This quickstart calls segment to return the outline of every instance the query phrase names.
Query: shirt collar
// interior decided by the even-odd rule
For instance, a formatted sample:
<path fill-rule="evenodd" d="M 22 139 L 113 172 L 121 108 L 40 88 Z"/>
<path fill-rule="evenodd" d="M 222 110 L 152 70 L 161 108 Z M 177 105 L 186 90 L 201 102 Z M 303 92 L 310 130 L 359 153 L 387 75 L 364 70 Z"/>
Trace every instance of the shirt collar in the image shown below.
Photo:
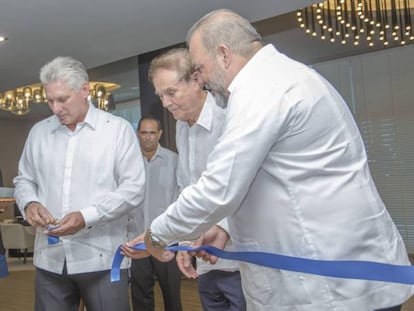
<path fill-rule="evenodd" d="M 150 161 L 156 160 L 154 159 L 158 157 L 162 158 L 163 156 L 162 150 L 160 145 L 159 143 L 156 151 L 150 160 L 148 160 L 144 157 L 147 161 L 148 162 L 152 162 Z"/>
<path fill-rule="evenodd" d="M 92 129 L 96 129 L 97 125 L 98 117 L 98 109 L 89 101 L 88 100 L 88 105 L 89 105 L 87 114 L 86 115 L 85 119 L 82 123 L 81 121 L 80 124 L 85 124 L 89 125 Z M 50 122 L 52 122 L 51 130 L 53 132 L 59 129 L 64 127 L 65 125 L 61 124 L 57 116 L 55 115 L 54 115 L 50 117 Z"/>
<path fill-rule="evenodd" d="M 276 49 L 272 44 L 268 44 L 261 48 L 245 65 L 237 74 L 233 79 L 227 89 L 231 93 L 237 89 L 237 87 L 243 84 L 243 81 L 249 78 L 253 75 L 253 70 L 256 70 L 257 65 L 263 63 L 271 54 L 280 53 Z"/>
<path fill-rule="evenodd" d="M 98 109 L 90 102 L 92 101 L 88 101 L 89 103 L 89 108 L 87 114 L 83 123 L 87 124 L 88 125 L 93 129 L 96 129 L 98 121 Z"/>
<path fill-rule="evenodd" d="M 208 92 L 207 95 L 206 99 L 201 112 L 197 120 L 196 124 L 204 128 L 209 131 L 211 131 L 213 121 L 214 113 L 213 108 L 216 103 L 214 98 L 212 94 Z"/>

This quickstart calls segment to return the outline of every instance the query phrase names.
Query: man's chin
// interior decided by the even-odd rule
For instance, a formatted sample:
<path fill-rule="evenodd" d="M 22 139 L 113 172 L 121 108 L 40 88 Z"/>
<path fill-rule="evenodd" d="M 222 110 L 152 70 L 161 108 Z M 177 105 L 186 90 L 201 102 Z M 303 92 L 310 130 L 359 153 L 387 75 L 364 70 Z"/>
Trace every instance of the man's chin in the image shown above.
<path fill-rule="evenodd" d="M 67 117 L 61 117 L 57 116 L 61 124 L 66 125 L 68 124 L 68 122 L 66 118 Z"/>
<path fill-rule="evenodd" d="M 182 115 L 178 112 L 172 112 L 172 115 L 175 120 L 185 121 L 185 120 Z"/>
<path fill-rule="evenodd" d="M 73 124 L 73 123 L 68 120 L 65 118 L 59 118 L 60 123 L 65 126 L 69 126 Z"/>

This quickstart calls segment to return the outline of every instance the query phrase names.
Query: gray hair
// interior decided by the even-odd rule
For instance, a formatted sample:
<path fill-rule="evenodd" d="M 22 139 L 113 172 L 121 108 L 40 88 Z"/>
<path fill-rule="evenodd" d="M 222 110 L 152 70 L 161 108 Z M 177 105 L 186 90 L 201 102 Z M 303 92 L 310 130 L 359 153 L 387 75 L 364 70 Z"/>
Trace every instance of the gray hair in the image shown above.
<path fill-rule="evenodd" d="M 162 69 L 169 70 L 177 72 L 179 80 L 187 81 L 188 82 L 191 78 L 192 74 L 194 73 L 194 69 L 191 62 L 189 52 L 187 48 L 173 48 L 159 55 L 152 60 L 150 64 L 148 76 L 149 81 L 153 82 L 154 77 L 157 70 Z"/>
<path fill-rule="evenodd" d="M 66 82 L 71 89 L 78 91 L 85 82 L 88 83 L 89 79 L 86 69 L 83 64 L 79 61 L 71 57 L 57 57 L 42 67 L 40 71 L 40 80 L 43 85 L 48 84 L 53 82 L 62 81 Z"/>
<path fill-rule="evenodd" d="M 200 34 L 205 48 L 210 55 L 215 55 L 217 47 L 221 44 L 224 44 L 233 52 L 244 57 L 250 57 L 254 52 L 254 48 L 252 45 L 253 42 L 261 42 L 262 38 L 255 28 L 251 25 L 249 21 L 232 11 L 225 9 L 219 9 L 211 12 L 204 16 L 191 27 L 186 36 L 187 45 L 195 32 L 199 32 Z"/>

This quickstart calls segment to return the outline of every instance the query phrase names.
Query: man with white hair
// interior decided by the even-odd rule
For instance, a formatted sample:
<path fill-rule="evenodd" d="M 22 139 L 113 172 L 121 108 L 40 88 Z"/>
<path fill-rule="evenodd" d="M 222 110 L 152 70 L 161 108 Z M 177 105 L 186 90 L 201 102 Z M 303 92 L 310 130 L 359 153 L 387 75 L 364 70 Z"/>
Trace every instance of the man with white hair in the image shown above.
<path fill-rule="evenodd" d="M 127 262 L 123 263 L 120 282 L 110 282 L 110 272 L 114 251 L 127 237 L 128 213 L 139 205 L 144 195 L 145 172 L 139 146 L 133 129 L 128 121 L 98 109 L 88 100 L 89 90 L 89 81 L 86 69 L 80 62 L 70 57 L 58 57 L 41 68 L 40 76 L 52 116 L 35 124 L 29 134 L 19 163 L 18 176 L 14 178 L 16 200 L 22 214 L 31 225 L 37 228 L 34 253 L 34 264 L 36 268 L 35 287 L 35 311 L 77 310 L 81 297 L 88 310 L 127 311 L 129 307 Z M 60 239 L 54 244 L 48 243 L 48 234 Z"/>

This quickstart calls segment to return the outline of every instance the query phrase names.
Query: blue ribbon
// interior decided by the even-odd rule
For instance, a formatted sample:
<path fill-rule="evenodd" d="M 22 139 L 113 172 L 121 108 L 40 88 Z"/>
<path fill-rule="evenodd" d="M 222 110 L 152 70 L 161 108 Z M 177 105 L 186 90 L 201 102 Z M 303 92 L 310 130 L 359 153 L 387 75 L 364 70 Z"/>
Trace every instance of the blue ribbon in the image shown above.
<path fill-rule="evenodd" d="M 196 251 L 203 250 L 211 254 L 220 258 L 241 261 L 276 269 L 313 274 L 330 277 L 367 280 L 407 284 L 414 284 L 414 266 L 409 266 L 397 265 L 366 261 L 336 260 L 316 260 L 256 251 L 238 251 L 232 252 L 226 251 L 210 246 L 202 246 L 198 248 L 194 248 L 187 246 L 172 246 L 165 249 L 172 251 Z M 121 253 L 121 247 L 118 247 L 114 257 L 111 272 L 111 282 L 120 281 L 120 267 L 124 256 Z M 145 245 L 141 243 L 133 246 L 134 249 L 141 250 L 146 250 Z"/>
<path fill-rule="evenodd" d="M 4 255 L 0 254 L 0 278 L 4 278 L 8 276 L 9 274 L 8 267 L 6 259 Z"/>
<path fill-rule="evenodd" d="M 60 241 L 59 237 L 55 236 L 48 235 L 48 244 L 51 245 L 57 244 Z"/>
<path fill-rule="evenodd" d="M 48 235 L 47 240 L 48 238 L 48 245 L 52 245 L 57 244 L 60 240 L 58 236 Z M 50 225 L 48 225 L 47 228 L 49 231 L 53 230 L 54 227 Z"/>

